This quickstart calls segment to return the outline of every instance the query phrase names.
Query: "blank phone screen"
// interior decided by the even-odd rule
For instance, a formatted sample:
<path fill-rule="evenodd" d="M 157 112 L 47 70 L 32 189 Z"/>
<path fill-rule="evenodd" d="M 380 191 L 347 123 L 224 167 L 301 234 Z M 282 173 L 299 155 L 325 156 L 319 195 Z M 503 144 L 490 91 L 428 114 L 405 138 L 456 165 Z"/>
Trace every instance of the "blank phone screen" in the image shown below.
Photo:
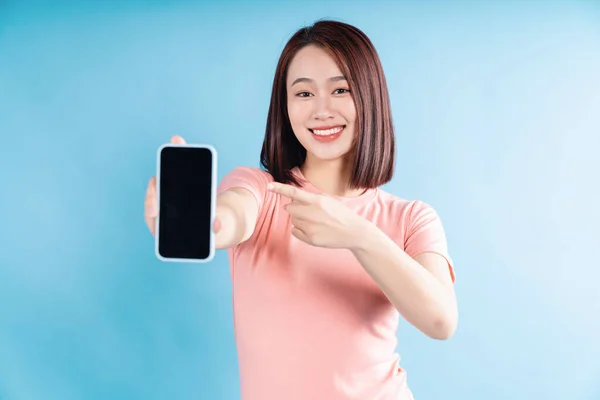
<path fill-rule="evenodd" d="M 158 251 L 162 257 L 178 259 L 205 259 L 209 257 L 211 249 L 211 216 L 212 184 L 213 166 L 212 153 L 209 149 L 189 147 L 164 147 L 160 153 L 159 198 Z"/>

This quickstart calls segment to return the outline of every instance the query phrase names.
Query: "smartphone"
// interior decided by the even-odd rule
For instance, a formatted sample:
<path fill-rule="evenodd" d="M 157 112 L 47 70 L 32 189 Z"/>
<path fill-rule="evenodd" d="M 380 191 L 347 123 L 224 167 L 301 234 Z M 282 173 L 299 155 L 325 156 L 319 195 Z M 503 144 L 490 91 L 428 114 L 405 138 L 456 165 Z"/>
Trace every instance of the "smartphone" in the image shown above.
<path fill-rule="evenodd" d="M 200 144 L 165 144 L 159 147 L 157 154 L 157 174 L 156 185 L 158 208 L 158 215 L 156 219 L 155 250 L 156 255 L 161 261 L 176 262 L 198 262 L 203 263 L 211 261 L 215 254 L 215 237 L 213 229 L 216 205 L 217 167 L 217 152 L 213 146 Z"/>

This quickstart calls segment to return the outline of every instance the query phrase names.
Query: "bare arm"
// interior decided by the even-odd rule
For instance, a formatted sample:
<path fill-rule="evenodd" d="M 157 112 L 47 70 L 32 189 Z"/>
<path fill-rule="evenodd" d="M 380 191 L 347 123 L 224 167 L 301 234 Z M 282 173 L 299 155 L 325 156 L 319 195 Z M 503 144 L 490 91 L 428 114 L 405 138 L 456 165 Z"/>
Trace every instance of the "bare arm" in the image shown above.
<path fill-rule="evenodd" d="M 307 192 L 292 186 L 279 183 L 271 183 L 267 188 L 271 191 L 295 200 L 284 208 L 290 216 L 293 225 L 291 233 L 297 238 L 311 245 L 326 248 L 342 248 L 350 250 L 365 270 L 379 286 L 401 315 L 410 323 L 429 337 L 442 340 L 451 337 L 456 329 L 458 319 L 457 302 L 448 262 L 443 256 L 434 252 L 423 252 L 412 257 L 401 248 L 373 223 L 359 216 L 353 211 L 330 197 Z"/>
<path fill-rule="evenodd" d="M 233 247 L 246 240 L 251 236 L 254 230 L 258 216 L 258 206 L 256 200 L 250 192 L 241 188 L 232 188 L 220 194 L 217 198 L 216 216 L 217 220 L 215 228 L 216 232 L 216 248 L 221 249 Z"/>
<path fill-rule="evenodd" d="M 453 335 L 458 322 L 457 302 L 446 259 L 436 253 L 423 253 L 412 258 L 401 249 L 388 237 L 372 225 L 368 234 L 362 233 L 351 251 L 364 268 L 380 287 L 406 320 L 429 337 L 441 340 L 447 339 Z"/>

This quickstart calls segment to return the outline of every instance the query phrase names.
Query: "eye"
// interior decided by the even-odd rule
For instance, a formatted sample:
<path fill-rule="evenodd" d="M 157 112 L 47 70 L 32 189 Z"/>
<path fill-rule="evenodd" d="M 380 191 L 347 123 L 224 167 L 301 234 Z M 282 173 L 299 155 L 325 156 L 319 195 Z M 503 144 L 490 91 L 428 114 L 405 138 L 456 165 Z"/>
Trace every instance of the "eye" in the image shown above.
<path fill-rule="evenodd" d="M 349 89 L 339 88 L 334 91 L 335 94 L 339 94 L 350 93 L 350 90 Z"/>
<path fill-rule="evenodd" d="M 300 92 L 295 95 L 298 97 L 308 97 L 312 95 L 308 92 Z"/>

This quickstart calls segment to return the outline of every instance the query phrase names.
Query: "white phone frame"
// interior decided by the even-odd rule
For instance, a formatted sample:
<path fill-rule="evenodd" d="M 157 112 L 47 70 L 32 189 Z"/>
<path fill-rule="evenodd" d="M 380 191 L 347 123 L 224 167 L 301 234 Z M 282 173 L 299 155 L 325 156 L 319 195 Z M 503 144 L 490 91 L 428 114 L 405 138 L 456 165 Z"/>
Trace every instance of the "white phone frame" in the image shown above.
<path fill-rule="evenodd" d="M 213 146 L 205 144 L 181 144 L 165 143 L 158 148 L 157 153 L 156 193 L 157 199 L 157 209 L 160 211 L 160 183 L 161 161 L 161 153 L 166 148 L 200 148 L 209 150 L 212 154 L 211 177 L 211 201 L 210 245 L 209 254 L 206 259 L 184 258 L 171 258 L 162 256 L 159 251 L 159 233 L 160 212 L 157 215 L 155 223 L 155 254 L 158 259 L 164 262 L 202 263 L 207 263 L 213 260 L 216 252 L 215 241 L 214 225 L 216 214 L 217 173 L 217 151 Z"/>

